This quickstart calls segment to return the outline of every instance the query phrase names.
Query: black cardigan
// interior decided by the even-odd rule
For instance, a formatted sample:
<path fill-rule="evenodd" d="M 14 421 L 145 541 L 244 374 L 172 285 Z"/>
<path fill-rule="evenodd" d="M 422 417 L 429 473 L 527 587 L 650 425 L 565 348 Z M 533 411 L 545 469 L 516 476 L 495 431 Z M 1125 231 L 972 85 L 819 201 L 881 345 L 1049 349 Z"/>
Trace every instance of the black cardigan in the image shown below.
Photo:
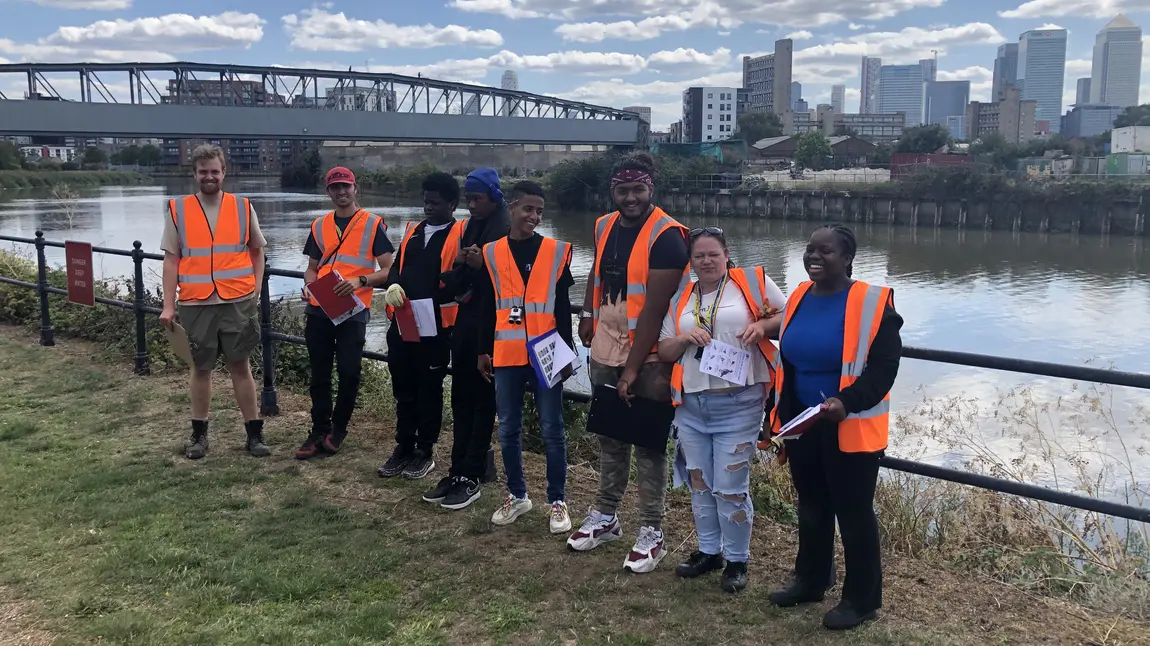
<path fill-rule="evenodd" d="M 900 331 L 904 321 L 894 308 L 892 291 L 891 299 L 885 307 L 878 330 L 868 352 L 866 364 L 860 377 L 850 386 L 834 396 L 842 402 L 847 414 L 855 414 L 871 408 L 880 403 L 893 386 L 899 369 L 902 347 Z M 785 424 L 807 408 L 799 403 L 794 391 L 794 380 L 784 378 L 781 400 L 778 404 L 780 423 Z M 794 370 L 782 355 L 780 342 L 780 357 L 785 375 Z"/>

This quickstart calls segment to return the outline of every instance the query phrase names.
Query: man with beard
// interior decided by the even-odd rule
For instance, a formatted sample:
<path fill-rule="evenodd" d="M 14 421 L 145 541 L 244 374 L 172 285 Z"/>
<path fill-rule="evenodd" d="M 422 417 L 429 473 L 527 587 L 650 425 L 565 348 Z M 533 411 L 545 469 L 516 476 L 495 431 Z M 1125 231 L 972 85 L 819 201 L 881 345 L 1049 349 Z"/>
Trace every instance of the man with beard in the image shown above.
<path fill-rule="evenodd" d="M 480 483 L 488 474 L 488 465 L 493 459 L 491 440 L 494 429 L 496 408 L 494 384 L 483 378 L 477 369 L 478 336 L 483 313 L 480 298 L 475 296 L 476 288 L 488 280 L 481 250 L 483 246 L 506 236 L 510 229 L 510 218 L 496 171 L 490 168 L 480 168 L 467 175 L 464 186 L 464 194 L 471 216 L 459 224 L 463 229 L 459 252 L 450 272 L 444 275 L 445 283 L 459 304 L 458 316 L 451 340 L 453 443 L 450 473 L 422 498 L 451 510 L 464 509 L 480 497 Z"/>
<path fill-rule="evenodd" d="M 357 202 L 355 176 L 348 168 L 334 167 L 325 176 L 326 190 L 336 208 L 313 222 L 303 250 L 310 262 L 304 273 L 305 336 L 311 370 L 310 386 L 312 427 L 308 435 L 296 452 L 296 459 L 309 459 L 322 451 L 333 455 L 339 451 L 347 434 L 347 427 L 355 407 L 361 379 L 362 355 L 375 287 L 383 284 L 388 278 L 394 249 L 386 234 L 387 228 L 382 217 L 360 209 Z M 336 325 L 324 312 L 305 286 L 334 271 L 344 279 L 333 290 L 339 296 L 356 295 L 367 308 Z M 339 389 L 334 408 L 332 404 L 332 364 L 334 355 L 339 381 Z"/>
<path fill-rule="evenodd" d="M 249 199 L 222 191 L 225 174 L 225 155 L 218 146 L 204 145 L 193 150 L 192 165 L 200 190 L 195 194 L 168 201 L 161 247 L 164 251 L 162 324 L 171 329 L 178 317 L 189 338 L 194 364 L 190 377 L 192 432 L 184 454 L 190 459 L 204 458 L 209 447 L 208 430 L 213 371 L 218 357 L 222 353 L 232 381 L 235 397 L 244 419 L 247 451 L 258 458 L 271 454 L 263 439 L 263 421 L 259 416 L 255 385 L 248 359 L 260 340 L 257 299 L 264 275 L 266 242 Z"/>
<path fill-rule="evenodd" d="M 595 230 L 596 258 L 588 279 L 579 332 L 583 345 L 591 350 L 589 377 L 593 386 L 608 385 L 616 387 L 620 398 L 629 400 L 637 396 L 665 405 L 671 411 L 671 363 L 660 361 L 657 352 L 658 335 L 672 296 L 685 286 L 688 273 L 687 229 L 652 203 L 654 166 L 651 156 L 640 153 L 616 165 L 611 180 L 612 196 L 619 210 L 598 219 Z M 568 538 L 569 549 L 585 552 L 622 536 L 622 527 L 616 512 L 629 483 L 632 444 L 601 434 L 599 499 L 579 529 Z M 635 445 L 640 527 L 638 537 L 623 566 L 635 573 L 651 572 L 665 555 L 661 526 L 668 473 L 666 447 L 659 451 Z"/>

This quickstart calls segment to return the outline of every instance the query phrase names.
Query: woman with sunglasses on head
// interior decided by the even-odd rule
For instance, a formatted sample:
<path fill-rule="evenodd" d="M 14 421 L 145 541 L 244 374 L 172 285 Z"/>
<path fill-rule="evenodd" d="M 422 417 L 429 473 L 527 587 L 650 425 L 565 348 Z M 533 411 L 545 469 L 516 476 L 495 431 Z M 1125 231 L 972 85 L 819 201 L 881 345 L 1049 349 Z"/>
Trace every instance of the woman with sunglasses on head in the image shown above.
<path fill-rule="evenodd" d="M 802 258 L 809 277 L 789 295 L 779 334 L 780 348 L 775 366 L 775 396 L 778 403 L 770 417 L 773 434 L 809 407 L 823 407 L 819 419 L 799 437 L 785 442 L 784 449 L 798 497 L 799 547 L 793 582 L 769 595 L 770 603 L 784 607 L 822 600 L 831 573 L 836 517 L 844 548 L 846 574 L 840 603 L 824 616 L 823 624 L 827 629 L 848 630 L 876 617 L 882 602 L 882 581 L 878 525 L 873 505 L 880 459 L 887 445 L 889 421 L 889 394 L 897 375 L 902 347 L 900 333 L 903 320 L 893 306 L 893 290 L 852 279 L 852 264 L 858 247 L 852 230 L 842 225 L 824 225 L 813 232 Z"/>
<path fill-rule="evenodd" d="M 674 486 L 689 485 L 700 548 L 675 570 L 680 577 L 691 578 L 724 568 L 720 585 L 728 592 L 737 592 L 746 586 L 753 507 L 749 490 L 751 460 L 762 425 L 765 397 L 770 384 L 775 348 L 768 338 L 777 334 L 782 320 L 777 311 L 786 302 L 782 292 L 761 267 L 737 268 L 731 263 L 723 230 L 714 226 L 689 231 L 690 263 L 697 280 L 686 285 L 673 300 L 662 327 L 658 349 L 660 360 L 674 363 L 671 386 L 675 412 L 676 445 Z M 715 370 L 715 355 L 737 358 Z M 745 371 L 730 369 L 745 359 Z"/>

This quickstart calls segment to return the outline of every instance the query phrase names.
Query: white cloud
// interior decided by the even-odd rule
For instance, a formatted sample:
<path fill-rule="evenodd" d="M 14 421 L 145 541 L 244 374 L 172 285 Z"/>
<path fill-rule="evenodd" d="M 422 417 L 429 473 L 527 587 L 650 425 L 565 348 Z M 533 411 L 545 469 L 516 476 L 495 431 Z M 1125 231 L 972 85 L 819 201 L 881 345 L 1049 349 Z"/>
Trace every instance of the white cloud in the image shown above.
<path fill-rule="evenodd" d="M 997 12 L 1001 17 L 1008 18 L 1067 17 L 1083 17 L 1099 19 L 1109 19 L 1119 13 L 1128 12 L 1141 12 L 1146 10 L 1145 0 L 1030 0 L 1013 9 Z"/>
<path fill-rule="evenodd" d="M 937 70 L 937 77 L 939 81 L 970 81 L 970 101 L 988 101 L 992 90 L 993 70 L 978 65 L 956 70 Z"/>
<path fill-rule="evenodd" d="M 255 14 L 228 11 L 214 16 L 193 16 L 186 14 L 171 14 L 162 16 L 131 19 L 102 20 L 83 27 L 60 27 L 57 31 L 41 41 L 44 44 L 87 50 L 91 49 L 193 51 L 247 47 L 261 40 L 265 21 Z"/>
<path fill-rule="evenodd" d="M 848 66 L 852 76 L 857 73 L 860 56 L 875 56 L 882 57 L 884 64 L 910 63 L 933 56 L 933 50 L 944 56 L 950 48 L 969 45 L 1003 43 L 1006 39 L 990 24 L 978 22 L 932 30 L 910 27 L 897 32 L 874 32 L 850 36 L 841 41 L 809 47 L 794 52 L 794 68 L 796 72 L 801 69 L 805 78 L 807 68 Z"/>
<path fill-rule="evenodd" d="M 1055 23 L 1044 23 L 1037 28 L 1037 30 L 1061 30 L 1065 28 Z"/>
<path fill-rule="evenodd" d="M 686 30 L 700 25 L 683 16 L 655 16 L 635 22 L 628 20 L 609 23 L 597 22 L 570 23 L 559 26 L 554 31 L 566 41 L 581 42 L 598 42 L 608 39 L 614 39 L 638 41 L 659 38 L 663 32 Z"/>
<path fill-rule="evenodd" d="M 441 46 L 462 45 L 485 47 L 497 47 L 503 44 L 503 37 L 497 32 L 490 29 L 479 30 L 457 25 L 439 27 L 432 25 L 414 25 L 400 26 L 381 20 L 373 21 L 347 18 L 343 12 L 333 14 L 321 9 L 308 9 L 301 12 L 303 18 L 291 13 L 282 17 L 285 29 L 291 36 L 291 48 L 315 51 L 338 51 L 351 52 L 374 48 L 428 48 Z"/>
<path fill-rule="evenodd" d="M 709 54 L 691 49 L 678 48 L 677 50 L 656 52 L 647 58 L 648 67 L 664 73 L 687 73 L 726 68 L 731 60 L 730 49 L 720 48 Z"/>
<path fill-rule="evenodd" d="M 852 31 L 858 31 L 864 29 L 869 27 L 866 25 L 854 23 L 849 23 L 848 28 Z"/>
<path fill-rule="evenodd" d="M 40 43 L 17 43 L 8 39 L 0 39 L 0 56 L 7 56 L 12 61 L 46 63 L 75 62 L 80 60 L 96 63 L 122 62 L 126 60 L 145 62 L 163 62 L 175 60 L 171 54 L 153 50 L 119 50 L 80 48 Z"/>
<path fill-rule="evenodd" d="M 653 81 L 645 83 L 631 83 L 619 78 L 590 82 L 566 92 L 558 93 L 559 97 L 600 105 L 626 106 L 631 105 L 643 105 L 652 107 L 652 129 L 661 130 L 681 118 L 682 104 L 682 92 L 689 86 L 740 87 L 742 80 L 742 72 L 722 72 L 705 76 L 679 81 Z"/>
<path fill-rule="evenodd" d="M 499 14 L 512 19 L 543 17 L 544 14 L 523 8 L 524 0 L 451 0 L 447 5 L 466 12 Z"/>
<path fill-rule="evenodd" d="M 30 0 L 35 4 L 47 7 L 65 9 L 88 10 L 125 10 L 131 8 L 132 4 L 132 0 Z"/>
<path fill-rule="evenodd" d="M 808 40 L 814 37 L 811 31 L 805 30 L 799 30 L 794 32 L 793 32 L 786 35 L 785 38 L 795 40 Z"/>
<path fill-rule="evenodd" d="M 1067 77 L 1077 78 L 1091 75 L 1092 69 L 1092 61 L 1087 59 L 1073 59 L 1065 61 L 1065 69 Z"/>

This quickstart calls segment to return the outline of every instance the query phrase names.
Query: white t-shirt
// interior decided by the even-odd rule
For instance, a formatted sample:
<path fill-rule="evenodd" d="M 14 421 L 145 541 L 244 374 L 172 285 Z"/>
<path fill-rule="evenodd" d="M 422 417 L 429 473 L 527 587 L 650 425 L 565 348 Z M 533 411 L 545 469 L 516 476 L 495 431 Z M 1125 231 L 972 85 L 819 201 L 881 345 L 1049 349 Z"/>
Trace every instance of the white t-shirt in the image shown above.
<path fill-rule="evenodd" d="M 742 349 L 748 350 L 751 356 L 751 368 L 748 372 L 746 385 L 770 382 L 769 365 L 756 345 L 747 348 L 738 338 L 739 333 L 754 320 L 737 285 L 728 281 L 718 308 L 712 338 Z M 682 361 L 684 369 L 683 380 L 683 391 L 687 393 L 735 388 L 737 384 L 700 372 L 700 360 L 695 358 L 697 346 L 687 346 Z M 694 313 L 695 297 L 693 293 L 679 319 L 679 334 L 687 334 L 697 327 Z M 765 295 L 769 302 L 782 307 L 786 300 L 777 286 L 768 276 Z M 677 336 L 672 315 L 669 311 L 664 319 L 659 339 L 667 339 Z M 702 296 L 701 313 L 708 313 L 718 294 L 718 290 Z"/>
<path fill-rule="evenodd" d="M 423 237 L 425 248 L 434 234 L 454 224 L 452 221 L 441 225 L 436 225 L 426 224 L 425 227 L 424 237 Z"/>

